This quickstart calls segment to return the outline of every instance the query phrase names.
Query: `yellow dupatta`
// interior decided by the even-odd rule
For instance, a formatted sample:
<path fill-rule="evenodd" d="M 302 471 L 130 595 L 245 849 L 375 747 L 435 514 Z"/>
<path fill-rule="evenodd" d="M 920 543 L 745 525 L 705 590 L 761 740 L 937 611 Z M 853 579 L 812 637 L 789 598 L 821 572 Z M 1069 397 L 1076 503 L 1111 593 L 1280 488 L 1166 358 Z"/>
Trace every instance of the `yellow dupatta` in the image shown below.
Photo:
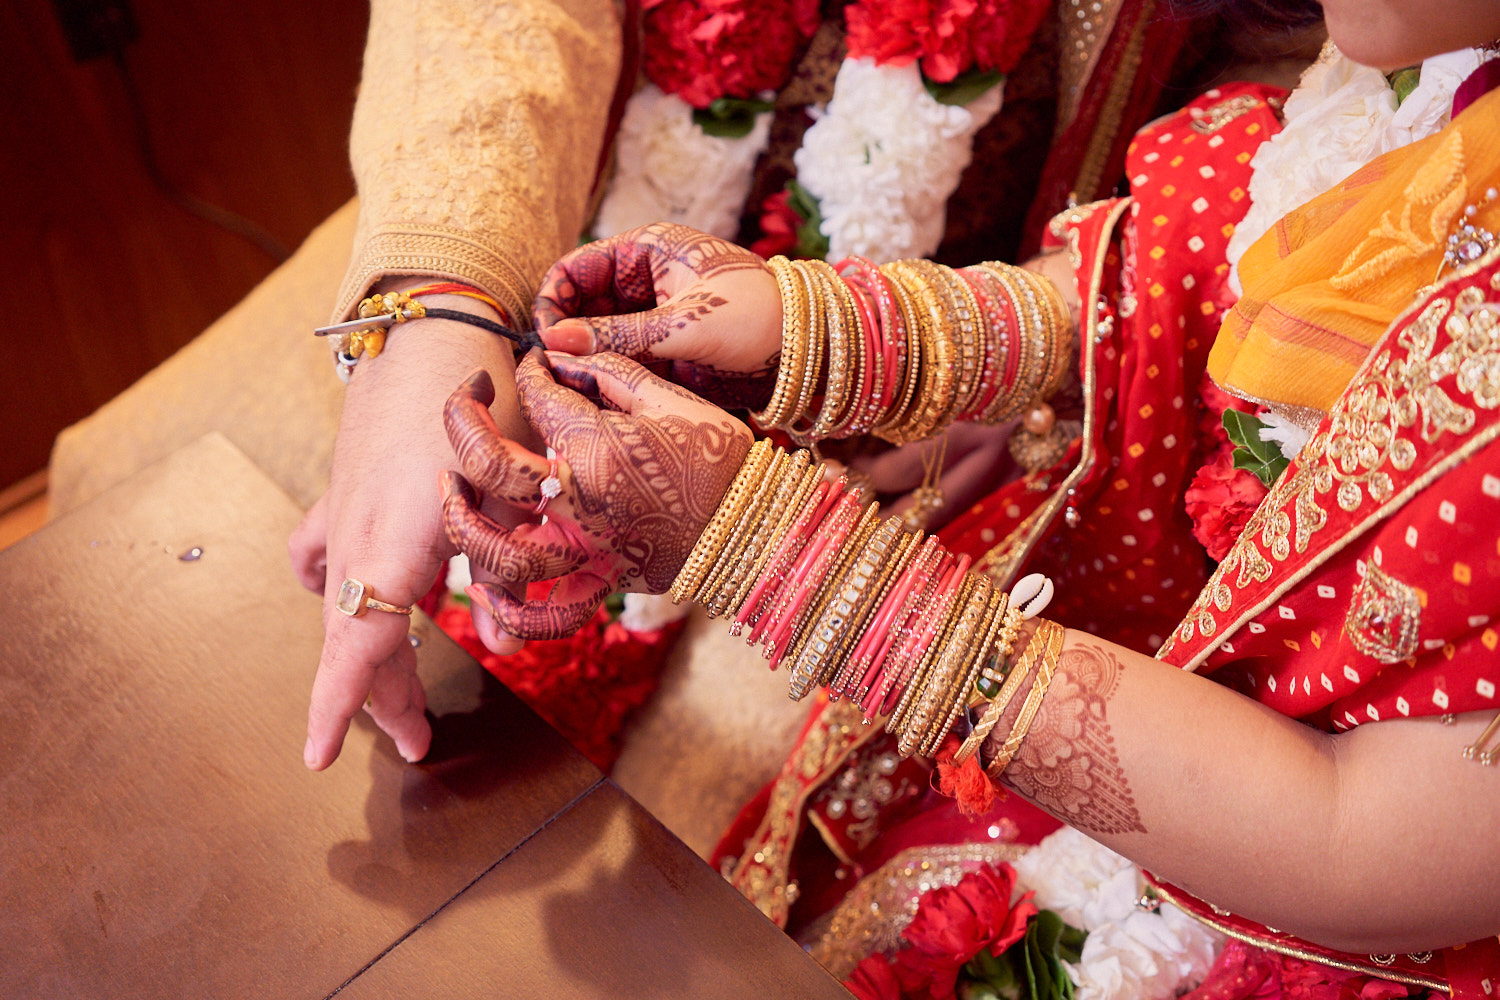
<path fill-rule="evenodd" d="M 1336 186 L 1285 217 L 1248 249 L 1240 263 L 1245 294 L 1227 316 L 1208 359 L 1209 375 L 1232 394 L 1263 403 L 1310 430 L 1335 403 L 1371 348 L 1418 292 L 1438 278 L 1449 239 L 1472 205 L 1477 209 L 1468 220 L 1493 232 L 1500 223 L 1500 198 L 1485 197 L 1500 181 L 1500 89 L 1484 95 L 1438 134 L 1379 157 Z"/>

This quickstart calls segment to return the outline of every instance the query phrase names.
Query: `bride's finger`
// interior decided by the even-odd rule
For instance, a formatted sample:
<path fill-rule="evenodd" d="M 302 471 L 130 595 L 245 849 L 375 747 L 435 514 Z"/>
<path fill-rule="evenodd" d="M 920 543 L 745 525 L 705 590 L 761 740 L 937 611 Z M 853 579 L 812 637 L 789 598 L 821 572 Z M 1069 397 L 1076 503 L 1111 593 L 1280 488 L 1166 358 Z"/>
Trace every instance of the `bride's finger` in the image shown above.
<path fill-rule="evenodd" d="M 485 609 L 508 635 L 530 640 L 558 639 L 573 635 L 588 622 L 611 592 L 611 583 L 591 573 L 579 572 L 559 579 L 545 599 L 523 601 L 498 586 L 478 582 L 465 590 L 471 600 Z"/>
<path fill-rule="evenodd" d="M 455 473 L 445 472 L 444 477 L 444 525 L 448 538 L 476 564 L 492 572 L 500 583 L 511 584 L 554 579 L 582 567 L 589 558 L 553 522 L 542 525 L 524 525 L 508 530 L 483 513 L 472 486 Z"/>
<path fill-rule="evenodd" d="M 467 477 L 487 496 L 521 507 L 536 507 L 543 495 L 542 482 L 553 475 L 549 460 L 533 453 L 501 435 L 487 407 L 494 397 L 494 387 L 487 372 L 480 370 L 471 375 L 448 399 L 444 407 L 443 420 L 451 445 Z"/>

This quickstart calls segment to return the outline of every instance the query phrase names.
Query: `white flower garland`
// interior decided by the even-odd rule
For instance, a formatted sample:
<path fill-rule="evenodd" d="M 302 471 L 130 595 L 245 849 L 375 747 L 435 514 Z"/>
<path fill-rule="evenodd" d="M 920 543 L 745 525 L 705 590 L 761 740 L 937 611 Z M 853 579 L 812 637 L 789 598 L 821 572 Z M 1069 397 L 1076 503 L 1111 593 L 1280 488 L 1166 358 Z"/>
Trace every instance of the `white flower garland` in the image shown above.
<path fill-rule="evenodd" d="M 945 205 L 971 159 L 973 135 L 999 111 L 1004 84 L 992 87 L 965 107 L 941 104 L 925 89 L 917 64 L 879 66 L 869 59 L 845 59 L 836 78 L 833 95 L 826 108 L 812 110 L 816 119 L 794 157 L 800 183 L 819 200 L 823 232 L 830 240 L 830 261 L 856 253 L 880 263 L 907 257 L 928 257 L 937 249 L 946 225 Z"/>
<path fill-rule="evenodd" d="M 1421 66 L 1419 85 L 1399 104 L 1383 73 L 1347 59 L 1330 41 L 1290 95 L 1284 107 L 1284 129 L 1261 145 L 1251 162 L 1253 173 L 1247 189 L 1252 204 L 1228 242 L 1229 284 L 1236 294 L 1242 293 L 1237 264 L 1247 249 L 1288 213 L 1338 184 L 1375 157 L 1435 133 L 1448 123 L 1453 96 L 1461 82 L 1485 60 L 1479 49 L 1465 49 L 1427 59 Z"/>
<path fill-rule="evenodd" d="M 1167 1000 L 1198 985 L 1210 970 L 1224 942 L 1223 937 L 1174 906 L 1163 902 L 1155 913 L 1136 907 L 1144 879 L 1135 865 L 1072 828 L 1065 827 L 1045 839 L 1015 862 L 1019 889 L 1034 891 L 1037 906 L 1055 911 L 1067 923 L 1088 932 L 1079 963 L 1069 967 L 1077 989 L 1074 1000 Z"/>
<path fill-rule="evenodd" d="M 924 88 L 918 66 L 876 66 L 872 60 L 845 59 L 828 106 L 809 109 L 815 120 L 794 157 L 800 183 L 819 200 L 823 234 L 830 239 L 829 260 L 857 253 L 881 263 L 904 257 L 929 257 L 938 246 L 946 225 L 945 206 L 972 157 L 973 135 L 1000 110 L 1004 84 L 993 87 L 965 106 L 943 105 Z M 674 221 L 732 240 L 752 184 L 754 164 L 769 142 L 770 113 L 759 113 L 751 133 L 741 139 L 709 136 L 693 121 L 691 105 L 648 84 L 629 99 L 618 137 L 616 168 L 596 217 L 593 236 L 600 239 L 652 221 Z"/>
<path fill-rule="evenodd" d="M 694 120 L 692 105 L 649 84 L 630 97 L 617 136 L 616 171 L 601 202 L 594 226 L 594 238 L 604 238 L 641 225 L 662 221 L 678 222 L 723 238 L 733 239 L 738 232 L 740 216 L 753 181 L 754 164 L 769 143 L 770 114 L 758 114 L 750 132 L 742 138 L 708 136 Z"/>

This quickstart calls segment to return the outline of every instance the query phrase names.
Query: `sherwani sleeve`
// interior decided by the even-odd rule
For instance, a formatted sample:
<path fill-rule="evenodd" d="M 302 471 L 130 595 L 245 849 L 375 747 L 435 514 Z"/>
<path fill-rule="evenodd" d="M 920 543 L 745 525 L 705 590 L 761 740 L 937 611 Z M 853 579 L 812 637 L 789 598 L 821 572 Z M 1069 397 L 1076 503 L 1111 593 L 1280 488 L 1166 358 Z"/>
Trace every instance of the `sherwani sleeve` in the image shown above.
<path fill-rule="evenodd" d="M 509 311 L 512 322 L 523 322 L 542 273 L 563 252 L 575 244 L 584 222 L 621 57 L 621 20 L 610 0 L 375 0 L 351 136 L 351 158 L 361 204 L 351 261 L 338 295 L 334 319 L 344 319 L 369 288 L 386 275 L 422 274 L 471 284 L 493 295 Z"/>

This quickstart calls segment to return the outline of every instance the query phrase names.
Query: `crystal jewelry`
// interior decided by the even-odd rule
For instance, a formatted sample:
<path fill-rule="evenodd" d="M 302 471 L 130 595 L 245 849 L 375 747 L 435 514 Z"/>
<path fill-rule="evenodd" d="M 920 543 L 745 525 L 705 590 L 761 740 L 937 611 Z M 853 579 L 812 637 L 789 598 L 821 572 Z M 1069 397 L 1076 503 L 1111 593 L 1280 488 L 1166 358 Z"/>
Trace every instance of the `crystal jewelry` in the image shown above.
<path fill-rule="evenodd" d="M 415 609 L 411 606 L 399 606 L 375 599 L 373 595 L 373 589 L 364 583 L 354 578 L 346 578 L 342 583 L 335 600 L 335 609 L 346 616 L 357 617 L 363 613 L 366 608 L 386 612 L 410 616 Z"/>
<path fill-rule="evenodd" d="M 550 447 L 546 449 L 546 455 L 549 465 L 548 475 L 539 484 L 539 489 L 541 496 L 534 512 L 540 514 L 544 512 L 551 500 L 561 493 L 562 485 L 558 475 L 558 462 L 555 450 Z"/>

